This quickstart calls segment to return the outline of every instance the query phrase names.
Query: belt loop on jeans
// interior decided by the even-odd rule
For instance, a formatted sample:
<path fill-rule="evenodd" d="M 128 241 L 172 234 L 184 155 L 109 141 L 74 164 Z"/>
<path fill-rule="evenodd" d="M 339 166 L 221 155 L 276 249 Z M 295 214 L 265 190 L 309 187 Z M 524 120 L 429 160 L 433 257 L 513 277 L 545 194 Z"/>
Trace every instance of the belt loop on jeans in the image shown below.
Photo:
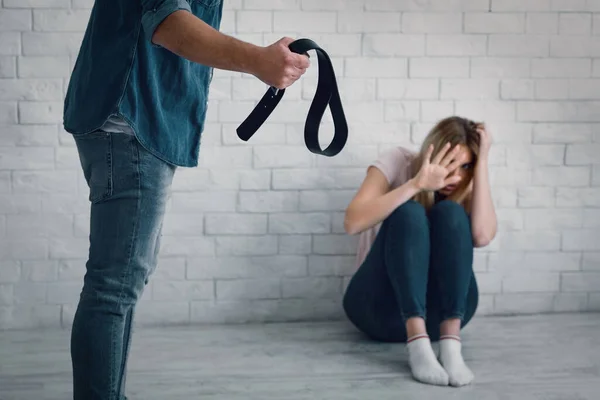
<path fill-rule="evenodd" d="M 299 39 L 289 44 L 290 51 L 300 54 L 303 54 L 315 49 L 318 60 L 319 74 L 317 88 L 306 119 L 304 132 L 305 144 L 308 150 L 315 154 L 332 157 L 338 154 L 344 147 L 347 141 L 348 128 L 339 93 L 333 66 L 328 54 L 313 41 L 309 39 Z M 270 87 L 253 110 L 236 130 L 239 138 L 247 142 L 251 138 L 267 119 L 279 103 L 286 90 Z M 319 143 L 319 126 L 328 105 L 330 108 L 334 124 L 334 136 L 328 148 L 322 149 Z"/>

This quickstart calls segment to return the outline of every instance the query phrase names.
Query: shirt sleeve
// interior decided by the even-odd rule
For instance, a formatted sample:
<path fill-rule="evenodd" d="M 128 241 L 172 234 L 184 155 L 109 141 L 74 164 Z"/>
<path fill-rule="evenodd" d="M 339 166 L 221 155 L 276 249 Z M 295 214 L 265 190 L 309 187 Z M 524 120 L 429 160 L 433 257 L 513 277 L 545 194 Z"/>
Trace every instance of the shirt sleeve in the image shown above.
<path fill-rule="evenodd" d="M 146 39 L 152 43 L 152 38 L 156 29 L 164 19 L 174 12 L 180 10 L 191 12 L 191 8 L 189 4 L 186 0 L 141 0 L 142 8 L 142 25 L 144 36 Z"/>
<path fill-rule="evenodd" d="M 399 148 L 395 147 L 382 153 L 380 157 L 370 165 L 379 169 L 383 173 L 387 180 L 389 184 L 394 183 L 398 177 L 399 172 L 405 165 L 405 159 L 404 154 Z"/>

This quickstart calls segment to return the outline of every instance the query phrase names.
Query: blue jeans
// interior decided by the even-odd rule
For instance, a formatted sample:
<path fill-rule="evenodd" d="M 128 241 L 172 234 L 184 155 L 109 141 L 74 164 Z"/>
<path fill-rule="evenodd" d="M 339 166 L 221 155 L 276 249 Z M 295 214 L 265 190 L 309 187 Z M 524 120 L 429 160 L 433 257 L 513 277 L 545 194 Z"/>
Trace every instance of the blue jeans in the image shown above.
<path fill-rule="evenodd" d="M 85 178 L 89 187 L 89 199 L 91 203 L 90 238 L 89 254 L 82 290 L 74 319 L 71 336 L 71 351 L 75 400 L 124 400 L 125 375 L 135 307 L 157 263 L 163 218 L 175 168 L 152 155 L 141 146 L 133 134 L 98 131 L 84 136 L 74 136 Z"/>
<path fill-rule="evenodd" d="M 433 341 L 439 339 L 440 322 L 450 318 L 460 318 L 462 328 L 469 322 L 475 313 L 478 303 L 478 289 L 473 269 L 473 247 L 470 220 L 463 207 L 452 201 L 441 201 L 434 205 L 428 213 L 419 203 L 411 200 L 398 207 L 382 224 L 380 230 L 366 259 L 352 278 L 344 295 L 343 304 L 347 316 L 356 327 L 372 339 L 387 342 L 404 342 L 407 338 L 405 323 L 410 317 L 421 317 L 425 319 L 428 333 Z"/>

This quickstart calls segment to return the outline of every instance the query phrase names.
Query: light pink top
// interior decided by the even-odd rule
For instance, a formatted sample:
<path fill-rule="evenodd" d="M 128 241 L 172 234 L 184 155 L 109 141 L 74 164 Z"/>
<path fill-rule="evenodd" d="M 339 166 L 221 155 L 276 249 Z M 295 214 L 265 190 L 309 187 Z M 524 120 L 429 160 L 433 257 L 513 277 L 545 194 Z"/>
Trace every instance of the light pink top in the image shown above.
<path fill-rule="evenodd" d="M 417 154 L 403 147 L 394 147 L 384 153 L 373 163 L 368 166 L 373 166 L 379 169 L 386 177 L 390 185 L 390 191 L 400 186 L 410 179 L 410 163 Z M 378 224 L 360 233 L 358 243 L 356 262 L 356 270 L 361 265 L 369 252 L 382 223 Z"/>

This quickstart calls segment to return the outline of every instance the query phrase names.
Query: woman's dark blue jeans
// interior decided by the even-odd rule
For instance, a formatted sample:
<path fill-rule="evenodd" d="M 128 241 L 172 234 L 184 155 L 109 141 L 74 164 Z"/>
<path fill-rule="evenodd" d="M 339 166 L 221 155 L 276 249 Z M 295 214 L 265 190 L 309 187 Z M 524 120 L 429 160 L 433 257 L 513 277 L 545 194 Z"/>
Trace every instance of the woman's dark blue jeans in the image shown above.
<path fill-rule="evenodd" d="M 456 203 L 448 200 L 437 202 L 427 213 L 421 204 L 411 200 L 399 207 L 384 221 L 367 257 L 351 280 L 345 293 L 343 303 L 344 309 L 350 321 L 361 331 L 374 340 L 388 342 L 404 342 L 407 338 L 405 323 L 411 317 L 424 317 L 429 336 L 434 341 L 439 339 L 440 323 L 446 319 L 460 318 L 462 328 L 469 322 L 475 313 L 478 303 L 478 289 L 473 269 L 473 247 L 470 220 L 463 207 Z"/>

